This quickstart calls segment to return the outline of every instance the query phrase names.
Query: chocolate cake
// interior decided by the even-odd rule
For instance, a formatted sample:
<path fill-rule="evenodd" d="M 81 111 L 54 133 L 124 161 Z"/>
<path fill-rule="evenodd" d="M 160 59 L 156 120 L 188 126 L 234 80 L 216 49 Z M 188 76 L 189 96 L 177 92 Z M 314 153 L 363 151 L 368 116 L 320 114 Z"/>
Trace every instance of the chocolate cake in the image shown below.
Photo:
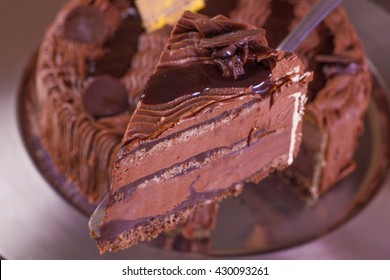
<path fill-rule="evenodd" d="M 129 76 L 126 72 L 135 53 L 139 35 L 142 31 L 140 21 L 134 9 L 125 1 L 95 1 L 89 5 L 87 1 L 70 1 L 65 4 L 48 30 L 42 42 L 39 52 L 36 75 L 36 88 L 40 134 L 42 143 L 59 173 L 63 174 L 68 182 L 72 182 L 79 193 L 91 204 L 96 205 L 107 192 L 112 162 L 119 149 L 120 142 L 131 114 L 135 106 L 126 82 Z M 66 197 L 75 190 L 63 190 Z"/>
<path fill-rule="evenodd" d="M 58 190 L 87 214 L 91 214 L 90 210 L 99 203 L 108 190 L 113 160 L 119 149 L 120 143 L 131 115 L 140 97 L 141 91 L 155 67 L 171 31 L 171 26 L 149 33 L 144 32 L 140 17 L 132 1 L 124 0 L 111 1 L 107 0 L 92 1 L 70 0 L 61 9 L 45 34 L 39 52 L 35 74 L 34 91 L 30 94 L 35 111 L 29 113 L 31 119 L 39 119 L 39 136 L 34 129 L 30 138 L 38 138 L 44 150 L 35 151 L 40 159 L 42 153 L 47 153 L 53 168 L 44 168 L 46 173 L 56 173 L 45 175 Z M 203 13 L 213 16 L 219 14 L 228 15 L 237 8 L 238 3 L 234 0 L 225 1 L 207 0 Z"/>
<path fill-rule="evenodd" d="M 113 160 L 117 152 L 128 122 L 135 106 L 139 99 L 142 88 L 151 74 L 168 39 L 171 27 L 167 27 L 151 33 L 144 32 L 140 17 L 132 1 L 120 0 L 112 1 L 104 0 L 94 1 L 70 0 L 63 6 L 45 34 L 38 55 L 29 92 L 22 106 L 26 119 L 24 132 L 27 144 L 34 160 L 44 175 L 57 190 L 81 211 L 89 215 L 107 192 L 109 187 Z M 207 0 L 202 13 L 213 16 L 219 14 L 228 15 L 237 8 L 238 3 L 234 0 L 223 1 Z M 108 100 L 112 108 L 103 105 L 109 96 L 114 100 Z M 190 236 L 189 230 L 186 236 Z"/>
<path fill-rule="evenodd" d="M 26 106 L 35 108 L 25 119 L 39 119 L 39 124 L 33 128 L 33 141 L 43 143 L 43 150 L 35 150 L 37 162 L 42 160 L 42 154 L 48 153 L 50 169 L 55 170 L 56 176 L 54 180 L 47 176 L 52 184 L 84 213 L 89 214 L 107 192 L 111 179 L 111 169 L 129 120 L 147 80 L 152 73 L 169 36 L 171 28 L 167 27 L 151 33 L 144 33 L 139 15 L 132 2 L 125 0 L 100 0 L 94 1 L 70 0 L 60 11 L 46 33 L 39 51 L 38 65 L 35 70 L 35 82 L 31 89 L 31 95 Z M 303 126 L 303 144 L 297 159 L 284 173 L 291 180 L 291 184 L 307 191 L 316 198 L 354 170 L 353 156 L 357 143 L 357 138 L 363 128 L 362 120 L 368 103 L 370 87 L 370 77 L 363 50 L 343 8 L 337 8 L 305 41 L 297 51 L 298 56 L 314 74 L 314 81 L 309 85 L 308 100 Z M 207 0 L 205 8 L 200 12 L 211 17 L 221 13 L 234 20 L 264 28 L 270 46 L 275 47 L 309 10 L 315 1 L 311 0 L 227 0 L 223 1 Z M 205 210 L 194 211 L 187 224 L 183 224 L 181 234 L 190 240 L 208 236 L 215 223 L 217 204 L 210 203 Z M 106 98 L 107 90 L 102 90 L 95 95 L 95 90 L 105 87 L 116 89 L 110 95 L 112 108 L 103 107 L 98 103 Z"/>
<path fill-rule="evenodd" d="M 301 119 L 306 98 L 307 83 L 312 79 L 310 73 L 304 71 L 304 66 L 294 54 L 268 48 L 264 30 L 240 23 L 234 22 L 223 16 L 212 17 L 186 12 L 175 26 L 154 73 L 149 79 L 143 91 L 143 96 L 129 123 L 120 152 L 114 165 L 112 185 L 104 211 L 104 220 L 93 229 L 92 234 L 98 241 L 100 251 L 124 249 L 137 243 L 155 237 L 160 233 L 173 228 L 181 221 L 186 219 L 193 209 L 218 201 L 227 196 L 239 194 L 244 182 L 257 182 L 275 170 L 280 170 L 291 164 L 301 141 Z"/>

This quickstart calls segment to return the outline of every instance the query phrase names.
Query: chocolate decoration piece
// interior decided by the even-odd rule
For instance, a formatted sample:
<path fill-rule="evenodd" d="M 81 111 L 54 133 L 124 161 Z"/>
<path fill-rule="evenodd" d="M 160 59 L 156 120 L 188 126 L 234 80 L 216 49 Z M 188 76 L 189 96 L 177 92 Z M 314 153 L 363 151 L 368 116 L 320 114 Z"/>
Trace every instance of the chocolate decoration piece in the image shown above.
<path fill-rule="evenodd" d="M 30 118 L 39 117 L 39 129 L 42 142 L 53 163 L 53 168 L 65 176 L 63 189 L 69 189 L 71 200 L 75 191 L 86 197 L 91 205 L 96 205 L 106 193 L 111 181 L 112 164 L 132 113 L 97 119 L 89 117 L 82 106 L 82 95 L 91 76 L 109 75 L 120 77 L 127 90 L 132 107 L 137 103 L 148 78 L 152 74 L 171 31 L 171 26 L 155 32 L 137 34 L 140 26 L 136 27 L 137 16 L 131 1 L 113 1 L 107 0 L 87 1 L 92 8 L 104 14 L 105 22 L 108 27 L 103 40 L 91 45 L 83 44 L 75 45 L 64 33 L 64 22 L 74 9 L 87 4 L 85 0 L 72 0 L 65 4 L 54 21 L 49 27 L 40 47 L 36 78 L 37 83 L 34 95 L 37 106 L 37 115 Z M 310 71 L 314 71 L 314 82 L 310 83 L 310 95 L 304 119 L 302 156 L 295 160 L 293 184 L 303 186 L 317 197 L 354 169 L 352 157 L 357 144 L 356 140 L 363 127 L 362 119 L 369 99 L 370 81 L 364 51 L 344 10 L 340 6 L 307 38 L 297 52 Z M 270 46 L 275 46 L 310 9 L 315 0 L 298 1 L 294 0 L 206 0 L 206 6 L 202 13 L 212 16 L 222 14 L 238 21 L 265 28 Z M 235 60 L 234 67 L 226 68 L 226 61 L 221 58 L 214 60 L 218 69 L 226 70 L 228 76 L 231 69 L 240 72 L 241 60 Z M 128 25 L 129 21 L 134 22 L 134 32 L 126 31 L 122 33 L 116 30 Z M 126 47 L 137 52 L 127 57 Z M 247 143 L 253 143 L 256 139 L 250 135 Z M 123 41 L 115 39 L 124 33 Z M 123 50 L 116 49 L 114 40 Z M 119 50 L 120 56 L 112 55 Z M 97 164 L 90 165 L 91 161 Z"/>
<path fill-rule="evenodd" d="M 64 33 L 67 39 L 71 41 L 93 45 L 100 44 L 105 39 L 107 31 L 106 26 L 105 18 L 102 12 L 96 8 L 92 6 L 78 6 L 71 11 L 66 18 L 64 24 Z"/>
<path fill-rule="evenodd" d="M 211 18 L 202 15 L 185 12 L 173 30 L 154 73 L 146 84 L 143 97 L 130 121 L 113 169 L 113 179 L 107 203 L 99 208 L 99 216 L 91 216 L 91 236 L 97 239 L 100 252 L 120 250 L 156 236 L 160 233 L 173 228 L 188 218 L 192 210 L 240 193 L 244 182 L 261 180 L 272 171 L 282 169 L 291 163 L 299 148 L 302 111 L 306 99 L 305 94 L 311 75 L 305 72 L 302 63 L 294 54 L 268 48 L 264 31 L 245 24 L 234 22 L 222 16 Z"/>
<path fill-rule="evenodd" d="M 124 86 L 118 79 L 112 77 L 106 76 L 102 76 L 104 77 L 99 77 L 93 80 L 86 89 L 83 95 L 82 99 L 85 110 L 93 117 L 97 119 L 110 116 L 117 115 L 126 111 L 129 107 L 129 106 L 126 88 Z"/>
<path fill-rule="evenodd" d="M 225 1 L 206 0 L 206 7 L 199 11 L 199 13 L 212 17 L 218 15 L 230 16 L 230 13 L 236 9 L 238 5 L 239 1 L 235 0 L 223 0 Z"/>
<path fill-rule="evenodd" d="M 110 75 L 119 78 L 123 76 L 128 70 L 131 64 L 132 59 L 137 50 L 137 46 L 138 38 L 142 32 L 141 23 L 140 19 L 138 15 L 129 14 L 123 20 L 113 36 L 103 46 L 105 52 L 103 56 L 96 59 L 87 59 L 88 71 L 87 75 L 89 76 Z"/>

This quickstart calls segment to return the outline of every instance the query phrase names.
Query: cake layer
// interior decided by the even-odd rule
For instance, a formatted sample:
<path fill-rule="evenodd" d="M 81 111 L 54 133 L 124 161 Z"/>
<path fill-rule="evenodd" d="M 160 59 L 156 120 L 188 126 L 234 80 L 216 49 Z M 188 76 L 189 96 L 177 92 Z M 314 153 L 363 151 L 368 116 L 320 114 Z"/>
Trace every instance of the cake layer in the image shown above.
<path fill-rule="evenodd" d="M 239 192 L 243 182 L 260 180 L 270 172 L 284 168 L 291 163 L 299 147 L 301 126 L 300 122 L 303 112 L 307 84 L 311 77 L 309 73 L 304 73 L 303 66 L 295 55 L 273 50 L 267 47 L 263 31 L 247 25 L 233 22 L 221 15 L 211 19 L 198 14 L 184 13 L 174 29 L 154 74 L 150 78 L 143 92 L 143 97 L 129 123 L 121 151 L 115 163 L 109 198 L 103 208 L 103 221 L 97 221 L 96 214 L 92 217 L 92 234 L 97 240 L 101 252 L 129 247 L 141 241 L 154 237 L 159 233 L 173 228 L 181 221 L 187 218 L 191 210 Z"/>

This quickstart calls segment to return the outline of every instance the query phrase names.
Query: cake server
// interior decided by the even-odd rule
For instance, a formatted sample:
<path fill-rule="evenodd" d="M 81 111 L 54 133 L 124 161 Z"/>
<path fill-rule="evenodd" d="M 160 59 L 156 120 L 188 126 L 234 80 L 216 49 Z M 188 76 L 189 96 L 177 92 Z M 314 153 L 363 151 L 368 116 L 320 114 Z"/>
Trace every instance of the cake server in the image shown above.
<path fill-rule="evenodd" d="M 278 45 L 276 49 L 285 51 L 290 52 L 294 51 L 299 45 L 316 26 L 331 12 L 343 1 L 341 0 L 319 0 L 316 4 L 297 26 L 293 31 L 289 33 L 287 37 Z"/>

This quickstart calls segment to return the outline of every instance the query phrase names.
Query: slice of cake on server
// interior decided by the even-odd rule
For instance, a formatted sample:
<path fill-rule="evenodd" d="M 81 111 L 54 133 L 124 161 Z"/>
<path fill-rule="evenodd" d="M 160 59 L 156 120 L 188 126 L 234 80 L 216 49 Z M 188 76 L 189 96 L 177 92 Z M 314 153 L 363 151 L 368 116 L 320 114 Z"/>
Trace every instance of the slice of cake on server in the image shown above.
<path fill-rule="evenodd" d="M 161 232 L 172 229 L 186 218 L 194 209 L 222 199 L 230 195 L 239 195 L 244 182 L 257 182 L 273 171 L 283 169 L 293 162 L 301 141 L 301 121 L 306 97 L 307 85 L 311 77 L 295 54 L 275 50 L 268 47 L 264 30 L 232 21 L 222 16 L 211 18 L 198 14 L 185 12 L 174 28 L 169 41 L 153 74 L 144 88 L 143 97 L 130 121 L 112 173 L 113 180 L 108 198 L 97 210 L 90 220 L 91 234 L 97 241 L 100 252 L 113 251 L 129 247 L 139 242 L 155 237 Z"/>

